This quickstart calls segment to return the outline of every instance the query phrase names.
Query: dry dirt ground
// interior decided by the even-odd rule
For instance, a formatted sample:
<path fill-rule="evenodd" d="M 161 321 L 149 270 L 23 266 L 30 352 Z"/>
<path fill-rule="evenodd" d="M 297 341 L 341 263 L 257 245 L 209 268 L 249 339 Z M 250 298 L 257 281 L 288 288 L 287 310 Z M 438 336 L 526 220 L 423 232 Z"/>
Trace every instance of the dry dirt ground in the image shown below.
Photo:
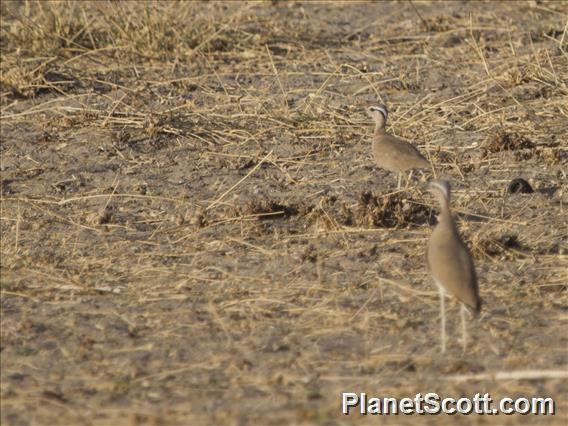
<path fill-rule="evenodd" d="M 227 3 L 1 2 L 1 251 L 1 419 L 3 425 L 398 424 L 566 424 L 568 418 L 567 251 L 566 189 L 568 114 L 568 2 Z M 449 351 L 440 355 L 438 299 L 425 265 L 425 250 L 438 207 L 424 186 L 432 175 L 449 179 L 454 187 L 453 207 L 460 229 L 475 258 L 484 305 L 481 317 L 470 322 L 470 345 L 462 356 L 457 305 L 449 303 Z M 556 416 L 465 416 L 347 417 L 340 414 L 341 391 L 397 398 L 431 391 L 454 398 L 488 393 L 493 397 L 554 397 Z M 369 145 L 372 126 L 364 108 L 380 101 L 390 106 L 389 132 L 413 141 L 431 161 L 434 170 L 412 178 L 407 188 L 397 192 L 395 176 L 374 166 Z M 508 182 L 521 176 L 531 184 L 533 193 L 508 193 Z"/>

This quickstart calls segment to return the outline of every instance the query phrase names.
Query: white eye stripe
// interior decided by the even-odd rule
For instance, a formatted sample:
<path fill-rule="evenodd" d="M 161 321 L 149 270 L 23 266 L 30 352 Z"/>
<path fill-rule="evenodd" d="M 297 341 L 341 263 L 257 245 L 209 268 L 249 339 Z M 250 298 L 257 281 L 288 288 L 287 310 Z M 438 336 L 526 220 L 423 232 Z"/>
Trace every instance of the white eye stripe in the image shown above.
<path fill-rule="evenodd" d="M 370 107 L 371 110 L 380 112 L 386 120 L 388 116 L 388 113 L 386 109 L 382 107 L 378 106 L 374 106 Z"/>
<path fill-rule="evenodd" d="M 448 183 L 446 182 L 441 182 L 433 181 L 435 182 L 431 182 L 431 186 L 435 187 L 440 190 L 446 199 L 449 199 L 449 192 L 450 188 Z"/>

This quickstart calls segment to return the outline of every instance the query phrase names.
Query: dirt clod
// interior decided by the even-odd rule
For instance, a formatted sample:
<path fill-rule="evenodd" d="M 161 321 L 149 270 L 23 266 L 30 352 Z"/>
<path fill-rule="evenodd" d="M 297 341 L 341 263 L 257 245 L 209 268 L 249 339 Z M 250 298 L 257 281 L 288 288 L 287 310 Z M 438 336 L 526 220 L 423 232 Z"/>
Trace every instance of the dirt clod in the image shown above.
<path fill-rule="evenodd" d="M 514 194 L 521 193 L 533 193 L 534 191 L 530 184 L 525 180 L 521 178 L 516 178 L 510 182 L 507 188 L 507 192 Z"/>

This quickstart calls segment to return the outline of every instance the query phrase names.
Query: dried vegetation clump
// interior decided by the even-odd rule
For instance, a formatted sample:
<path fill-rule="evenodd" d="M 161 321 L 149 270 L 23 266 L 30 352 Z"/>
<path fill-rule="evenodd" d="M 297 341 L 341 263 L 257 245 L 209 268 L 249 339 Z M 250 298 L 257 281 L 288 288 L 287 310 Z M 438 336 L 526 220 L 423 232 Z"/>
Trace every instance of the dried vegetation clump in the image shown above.
<path fill-rule="evenodd" d="M 414 200 L 401 193 L 376 194 L 370 191 L 362 191 L 356 203 L 350 205 L 341 201 L 335 196 L 323 196 L 316 204 L 304 202 L 300 202 L 296 204 L 285 205 L 268 197 L 252 197 L 236 204 L 227 217 L 238 218 L 256 218 L 260 220 L 265 220 L 297 217 L 297 221 L 308 222 L 304 225 L 323 225 L 327 229 L 340 229 L 344 227 L 383 228 L 397 228 L 422 225 L 430 222 L 431 211 L 429 207 Z"/>
<path fill-rule="evenodd" d="M 547 165 L 551 165 L 568 164 L 568 150 L 559 144 L 554 144 L 554 146 L 538 146 L 534 149 L 515 151 L 514 156 L 515 160 L 520 161 L 525 161 L 535 157 Z"/>
<path fill-rule="evenodd" d="M 245 201 L 244 203 L 236 205 L 234 209 L 236 217 L 243 216 L 253 216 L 259 219 L 268 219 L 285 218 L 293 216 L 298 213 L 298 209 L 293 206 L 284 205 L 266 197 L 255 197 Z"/>
<path fill-rule="evenodd" d="M 496 236 L 486 236 L 479 238 L 474 238 L 472 241 L 472 252 L 475 258 L 481 260 L 487 257 L 496 257 L 506 259 L 513 259 L 519 256 L 524 257 L 527 250 L 520 243 L 517 235 L 509 234 L 503 234 Z"/>
<path fill-rule="evenodd" d="M 429 207 L 410 199 L 403 193 L 393 193 L 384 195 L 374 193 L 370 191 L 365 191 L 360 194 L 357 205 L 354 210 L 355 222 L 360 226 L 372 227 L 392 228 L 411 225 L 422 225 L 428 223 L 431 216 L 431 210 Z"/>
<path fill-rule="evenodd" d="M 500 128 L 488 137 L 483 146 L 483 156 L 486 156 L 490 153 L 495 153 L 505 151 L 514 151 L 534 148 L 535 145 L 526 137 L 514 132 L 509 132 L 502 128 Z"/>

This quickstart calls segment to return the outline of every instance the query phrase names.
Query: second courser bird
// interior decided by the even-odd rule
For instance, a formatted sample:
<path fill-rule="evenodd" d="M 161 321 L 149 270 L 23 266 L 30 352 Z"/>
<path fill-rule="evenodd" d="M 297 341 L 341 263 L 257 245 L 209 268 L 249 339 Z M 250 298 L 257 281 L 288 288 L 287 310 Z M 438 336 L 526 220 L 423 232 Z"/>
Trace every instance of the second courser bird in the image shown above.
<path fill-rule="evenodd" d="M 462 337 L 463 352 L 465 353 L 467 336 L 466 321 L 466 306 L 478 314 L 481 308 L 481 303 L 474 264 L 470 253 L 460 236 L 450 210 L 450 185 L 447 181 L 435 180 L 428 185 L 428 189 L 436 198 L 440 205 L 441 212 L 438 218 L 438 222 L 429 240 L 427 251 L 427 258 L 430 272 L 438 289 L 440 297 L 441 325 L 441 349 L 444 353 L 446 349 L 446 336 L 445 299 L 446 293 L 458 299 L 461 303 Z"/>
<path fill-rule="evenodd" d="M 366 110 L 375 123 L 372 148 L 374 158 L 378 166 L 389 171 L 398 173 L 398 183 L 397 188 L 401 188 L 401 178 L 403 172 L 410 171 L 410 175 L 413 169 L 426 169 L 430 168 L 430 164 L 426 158 L 421 154 L 415 146 L 408 142 L 391 135 L 386 132 L 386 125 L 388 114 L 387 108 L 383 105 L 371 106 Z"/>

